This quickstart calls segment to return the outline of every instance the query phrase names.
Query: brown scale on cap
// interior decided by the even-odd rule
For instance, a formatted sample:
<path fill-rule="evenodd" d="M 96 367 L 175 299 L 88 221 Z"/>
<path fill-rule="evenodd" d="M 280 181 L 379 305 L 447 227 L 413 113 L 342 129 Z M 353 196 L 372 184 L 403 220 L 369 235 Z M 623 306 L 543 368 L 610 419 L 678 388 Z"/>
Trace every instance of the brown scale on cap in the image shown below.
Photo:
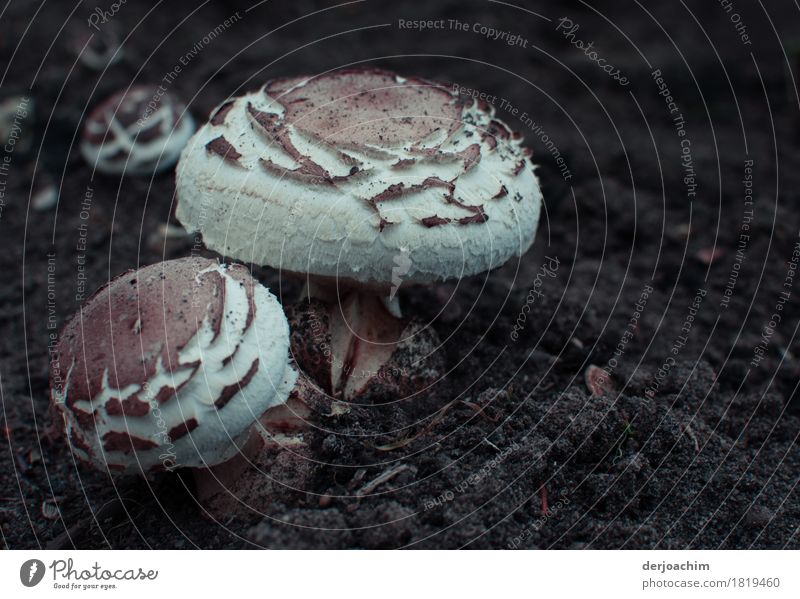
<path fill-rule="evenodd" d="M 459 224 L 465 225 L 463 224 L 482 223 L 488 221 L 488 216 L 482 210 L 471 216 L 463 217 L 458 220 Z"/>
<path fill-rule="evenodd" d="M 218 398 L 214 403 L 215 406 L 218 410 L 223 408 L 236 394 L 249 384 L 249 383 L 258 370 L 260 361 L 257 357 L 251 365 L 247 372 L 240 381 L 227 386 L 223 389 Z"/>
<path fill-rule="evenodd" d="M 380 202 L 397 198 L 403 195 L 407 189 L 404 183 L 393 184 L 388 187 L 371 198 L 369 201 L 374 204 Z"/>
<path fill-rule="evenodd" d="M 455 185 L 453 182 L 445 181 L 437 177 L 427 177 L 422 183 L 422 184 L 414 187 L 425 189 L 433 187 L 442 187 L 447 190 L 446 197 L 451 197 L 455 189 Z"/>
<path fill-rule="evenodd" d="M 476 166 L 480 162 L 481 156 L 480 146 L 477 144 L 472 144 L 458 154 L 464 161 L 465 172 L 470 170 Z"/>
<path fill-rule="evenodd" d="M 453 219 L 440 217 L 436 215 L 420 219 L 421 224 L 429 228 L 440 226 L 456 222 L 461 225 L 464 225 L 476 223 L 483 223 L 488 220 L 488 216 L 481 207 L 475 207 L 479 209 L 473 214 L 469 216 L 462 217 L 454 221 Z"/>
<path fill-rule="evenodd" d="M 482 158 L 481 143 L 474 143 L 458 151 L 446 151 L 441 148 L 463 130 L 467 99 L 452 92 L 448 87 L 420 78 L 402 78 L 390 72 L 372 68 L 353 68 L 313 77 L 301 77 L 271 81 L 263 87 L 267 108 L 257 107 L 250 100 L 244 106 L 252 127 L 273 150 L 277 147 L 298 165 L 292 168 L 284 166 L 267 157 L 259 158 L 260 166 L 271 174 L 309 184 L 332 186 L 356 177 L 367 177 L 371 175 L 348 151 L 390 160 L 399 147 L 416 154 L 418 158 L 400 158 L 391 167 L 401 171 L 420 165 L 460 165 L 462 175 L 479 165 Z M 457 177 L 449 182 L 430 177 L 421 184 L 392 184 L 365 201 L 378 217 L 377 228 L 381 231 L 395 223 L 384 217 L 378 203 L 430 189 L 434 184 L 449 188 L 444 202 L 466 208 L 471 214 L 438 222 L 435 214 L 421 221 L 465 225 L 487 221 L 482 207 L 467 207 L 451 200 Z M 352 166 L 348 175 L 334 175 L 297 148 L 290 133 L 304 136 L 308 142 L 337 157 L 341 164 Z M 495 150 L 499 140 L 507 141 L 514 135 L 502 121 L 492 119 L 488 129 L 479 133 L 484 149 Z M 237 162 L 240 153 L 221 135 L 207 144 L 208 151 Z M 211 117 L 211 125 L 222 125 L 234 101 L 228 101 L 218 108 Z M 478 102 L 478 108 L 487 113 L 492 111 L 490 104 Z M 270 111 L 268 107 L 279 103 L 281 110 Z M 498 200 L 507 194 L 499 193 L 490 199 Z M 435 140 L 434 146 L 427 146 L 426 141 Z"/>
<path fill-rule="evenodd" d="M 449 194 L 446 198 L 448 203 L 455 205 L 465 210 L 474 214 L 484 214 L 484 209 L 483 205 L 469 205 Z M 480 222 L 486 222 L 484 221 L 477 221 Z M 468 216 L 463 218 L 469 218 Z M 485 217 L 488 219 L 488 216 Z"/>
<path fill-rule="evenodd" d="M 210 121 L 212 125 L 221 125 L 225 120 L 227 114 L 235 103 L 231 100 L 224 103 L 217 108 L 211 116 Z"/>
<path fill-rule="evenodd" d="M 395 74 L 383 70 L 359 68 L 334 72 L 314 78 L 301 85 L 305 78 L 283 79 L 270 82 L 266 87 L 266 92 L 286 107 L 285 119 L 299 130 L 325 139 L 334 144 L 346 142 L 358 145 L 397 146 L 424 138 L 443 126 L 452 132 L 460 126 L 461 105 L 448 89 L 424 79 L 408 78 L 400 84 Z"/>
<path fill-rule="evenodd" d="M 266 171 L 281 177 L 288 177 L 292 179 L 309 183 L 324 184 L 332 184 L 330 176 L 326 177 L 321 176 L 310 173 L 307 168 L 302 166 L 296 169 L 290 169 L 277 164 L 270 160 L 261 158 L 259 162 Z"/>
<path fill-rule="evenodd" d="M 503 123 L 497 120 L 492 120 L 490 124 L 489 130 L 489 134 L 494 137 L 499 138 L 503 140 L 510 140 L 512 133 L 507 126 Z"/>
<path fill-rule="evenodd" d="M 171 372 L 194 365 L 178 366 L 178 354 L 191 339 L 208 313 L 216 333 L 221 326 L 224 296 L 219 290 L 225 285 L 218 273 L 211 272 L 195 280 L 196 272 L 214 264 L 210 259 L 194 258 L 170 263 L 170 277 L 165 276 L 165 262 L 149 266 L 137 271 L 129 271 L 116 278 L 90 298 L 79 313 L 66 324 L 56 347 L 64 372 L 71 367 L 66 399 L 71 408 L 78 401 L 91 399 L 101 392 L 105 373 L 108 368 L 109 386 L 119 389 L 134 384 L 142 387 L 156 371 L 159 360 Z"/>
<path fill-rule="evenodd" d="M 218 155 L 230 162 L 237 163 L 242 154 L 237 151 L 235 147 L 226 140 L 224 136 L 219 136 L 206 144 L 207 151 Z"/>
<path fill-rule="evenodd" d="M 248 330 L 255 317 L 256 313 L 255 295 L 254 291 L 255 285 L 255 280 L 251 277 L 246 277 L 243 281 L 243 278 L 246 272 L 244 269 L 235 269 L 232 273 L 232 277 L 239 279 L 240 285 L 245 287 L 248 299 L 248 312 L 245 324 L 245 328 Z"/>
<path fill-rule="evenodd" d="M 72 430 L 69 436 L 69 441 L 72 446 L 85 453 L 90 456 L 92 452 L 90 447 L 76 431 Z"/>
<path fill-rule="evenodd" d="M 444 197 L 449 197 L 453 194 L 454 187 L 453 183 L 444 181 L 436 177 L 428 177 L 421 183 L 408 186 L 403 183 L 392 184 L 382 191 L 367 200 L 377 211 L 377 203 L 394 200 L 408 194 L 417 192 L 437 187 L 444 187 L 447 191 Z"/>
<path fill-rule="evenodd" d="M 495 150 L 497 146 L 497 142 L 495 137 L 490 135 L 485 135 L 484 138 L 488 144 L 491 150 Z"/>
<path fill-rule="evenodd" d="M 346 180 L 361 172 L 359 162 L 352 157 L 331 147 L 327 148 L 334 153 L 342 163 L 352 167 L 348 175 L 340 176 L 332 176 L 326 169 L 298 150 L 291 140 L 288 129 L 284 126 L 284 122 L 277 115 L 264 112 L 253 107 L 252 103 L 247 103 L 247 112 L 253 120 L 254 127 L 270 145 L 277 145 L 299 164 L 298 168 L 292 169 L 281 166 L 268 159 L 260 159 L 263 168 L 280 176 L 286 176 L 312 183 L 323 184 L 331 184 L 336 181 Z M 313 138 L 315 142 L 322 146 L 328 145 L 324 140 Z"/>
<path fill-rule="evenodd" d="M 440 226 L 450 223 L 450 219 L 441 217 L 437 215 L 432 215 L 434 216 L 426 217 L 419 220 L 425 226 L 429 228 Z"/>
<path fill-rule="evenodd" d="M 103 437 L 103 448 L 107 451 L 117 451 L 125 453 L 130 453 L 136 451 L 143 451 L 157 447 L 156 443 L 152 441 L 132 436 L 126 432 L 114 431 L 109 431 Z"/>
<path fill-rule="evenodd" d="M 467 205 L 454 197 L 455 184 L 435 177 L 428 177 L 420 184 L 407 186 L 403 183 L 393 184 L 367 200 L 368 205 L 380 216 L 380 228 L 381 232 L 387 225 L 395 224 L 382 217 L 377 203 L 394 200 L 408 194 L 438 187 L 444 188 L 447 192 L 442 195 L 445 203 L 454 205 L 472 214 L 458 219 L 438 219 L 436 215 L 419 219 L 422 223 L 429 227 L 456 222 L 462 225 L 485 222 L 489 219 L 485 213 L 482 205 Z M 429 225 L 428 222 L 435 222 L 435 225 Z M 496 195 L 494 199 L 501 197 L 501 195 Z M 480 214 L 480 218 L 475 217 Z"/>
<path fill-rule="evenodd" d="M 279 145 L 290 156 L 302 165 L 300 170 L 308 175 L 315 172 L 319 175 L 324 173 L 330 180 L 330 175 L 320 166 L 314 163 L 297 149 L 289 137 L 288 132 L 279 116 L 256 109 L 251 103 L 247 103 L 247 112 L 253 120 L 255 130 L 259 131 L 268 143 Z"/>
<path fill-rule="evenodd" d="M 170 429 L 168 433 L 168 437 L 173 441 L 174 441 L 184 436 L 189 433 L 193 430 L 198 427 L 198 422 L 195 418 L 191 418 L 185 422 L 178 425 Z"/>
<path fill-rule="evenodd" d="M 94 414 L 74 407 L 73 411 L 76 420 L 81 427 L 85 429 L 89 429 L 95 426 L 95 418 Z"/>
<path fill-rule="evenodd" d="M 508 190 L 506 186 L 503 184 L 500 189 L 496 195 L 491 198 L 494 199 L 499 199 L 504 197 L 508 194 Z"/>
<path fill-rule="evenodd" d="M 277 114 L 268 113 L 257 109 L 248 101 L 247 107 L 247 111 L 257 126 L 256 130 L 267 136 L 267 141 L 272 142 L 278 142 L 277 136 L 280 130 L 281 120 Z"/>
<path fill-rule="evenodd" d="M 404 159 L 401 159 L 392 165 L 392 168 L 395 169 L 400 170 L 411 167 L 417 164 L 417 160 L 412 158 L 408 158 Z"/>
<path fill-rule="evenodd" d="M 149 407 L 148 403 L 140 400 L 136 396 L 121 400 L 116 397 L 110 399 L 105 406 L 106 412 L 112 416 L 118 416 L 122 415 L 127 416 L 140 417 L 146 415 L 149 411 Z"/>

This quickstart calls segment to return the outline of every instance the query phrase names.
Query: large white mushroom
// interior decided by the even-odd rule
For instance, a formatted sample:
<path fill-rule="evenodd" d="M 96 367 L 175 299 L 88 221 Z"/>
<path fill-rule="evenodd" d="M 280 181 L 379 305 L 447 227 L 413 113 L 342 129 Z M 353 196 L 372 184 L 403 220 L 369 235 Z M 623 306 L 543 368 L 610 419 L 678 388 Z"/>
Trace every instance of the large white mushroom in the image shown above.
<path fill-rule="evenodd" d="M 221 254 L 306 277 L 308 293 L 330 304 L 332 369 L 325 386 L 348 397 L 356 396 L 369 381 L 350 377 L 350 372 L 379 372 L 405 336 L 397 294 L 400 285 L 427 284 L 490 270 L 527 251 L 534 239 L 542 198 L 528 151 L 520 145 L 520 138 L 495 116 L 493 107 L 428 80 L 402 77 L 385 70 L 358 68 L 315 76 L 271 81 L 257 91 L 223 102 L 186 146 L 177 167 L 177 217 L 189 230 L 201 232 L 205 245 Z"/>
<path fill-rule="evenodd" d="M 289 357 L 289 333 L 287 321 L 277 300 L 240 265 L 226 265 L 202 258 L 186 258 L 159 263 L 124 273 L 96 292 L 65 326 L 56 347 L 57 359 L 51 367 L 51 405 L 61 422 L 72 451 L 82 461 L 116 474 L 144 474 L 183 467 L 205 470 L 223 464 L 216 472 L 224 476 L 231 465 L 253 456 L 266 446 L 302 444 L 303 421 L 310 413 L 307 382 L 301 380 Z M 215 485 L 206 474 L 198 479 L 201 495 L 211 495 Z"/>

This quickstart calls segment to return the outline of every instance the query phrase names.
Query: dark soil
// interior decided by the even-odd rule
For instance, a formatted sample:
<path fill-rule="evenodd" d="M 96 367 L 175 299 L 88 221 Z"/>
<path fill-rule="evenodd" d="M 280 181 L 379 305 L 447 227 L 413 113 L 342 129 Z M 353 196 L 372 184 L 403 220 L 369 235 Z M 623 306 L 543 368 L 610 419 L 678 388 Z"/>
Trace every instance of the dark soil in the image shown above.
<path fill-rule="evenodd" d="M 800 63 L 800 15 L 791 0 L 762 3 L 737 0 L 731 14 L 716 2 L 675 3 L 593 2 L 525 3 L 524 9 L 490 2 L 359 3 L 326 10 L 328 3 L 277 0 L 246 13 L 249 2 L 126 4 L 105 24 L 127 36 L 124 60 L 102 73 L 76 64 L 70 38 L 90 31 L 85 22 L 98 2 L 72 10 L 71 3 L 10 2 L 0 16 L 0 99 L 28 93 L 33 111 L 12 154 L 0 214 L 2 452 L 0 456 L 0 528 L 6 548 L 222 548 L 262 546 L 276 548 L 800 548 L 800 338 L 800 277 L 788 278 L 800 228 L 800 120 L 794 87 Z M 211 521 L 200 516 L 188 475 L 162 475 L 151 481 L 114 479 L 76 464 L 48 415 L 48 336 L 77 309 L 80 286 L 88 293 L 127 268 L 187 254 L 187 246 L 158 238 L 159 225 L 171 221 L 174 175 L 123 179 L 96 174 L 81 160 L 73 141 L 87 109 L 129 83 L 157 83 L 207 34 L 238 9 L 242 17 L 201 49 L 169 86 L 201 121 L 224 98 L 278 76 L 314 73 L 358 61 L 457 83 L 495 95 L 498 114 L 524 134 L 539 165 L 546 207 L 533 250 L 490 275 L 424 289 L 401 289 L 405 312 L 430 321 L 441 338 L 448 375 L 418 401 L 369 406 L 319 424 L 328 430 L 312 447 L 322 465 L 306 490 L 289 494 L 262 515 Z M 573 39 L 594 40 L 598 55 L 630 79 L 624 87 L 555 29 L 563 16 L 580 25 Z M 58 209 L 34 210 L 30 191 L 49 180 L 61 187 Z M 443 19 L 466 22 L 469 31 L 400 29 L 398 20 Z M 296 300 L 300 287 L 268 270 L 254 271 L 285 303 Z M 591 394 L 583 374 L 591 364 L 612 372 L 608 393 Z M 471 31 L 474 23 L 520 34 L 528 47 L 512 46 Z M 652 72 L 659 68 L 678 110 L 671 115 Z M 753 160 L 752 206 L 747 206 L 744 181 L 746 160 Z M 553 141 L 573 177 L 565 180 L 546 140 Z M 358 491 L 390 469 L 393 475 L 361 499 Z M 686 139 L 695 180 L 686 182 L 682 148 Z M 558 269 L 539 275 L 547 256 L 558 259 Z M 749 45 L 737 33 L 734 12 L 746 29 Z M 86 224 L 87 250 L 78 251 L 81 226 Z M 672 118 L 684 115 L 684 138 Z M 519 118 L 529 113 L 540 133 Z"/>

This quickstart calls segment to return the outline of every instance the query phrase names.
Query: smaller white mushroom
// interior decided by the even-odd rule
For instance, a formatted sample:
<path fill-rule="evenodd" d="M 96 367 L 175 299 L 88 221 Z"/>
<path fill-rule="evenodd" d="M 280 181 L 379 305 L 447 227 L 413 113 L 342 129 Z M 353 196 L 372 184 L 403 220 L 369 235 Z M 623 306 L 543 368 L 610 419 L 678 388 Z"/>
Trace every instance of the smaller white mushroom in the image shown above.
<path fill-rule="evenodd" d="M 307 486 L 318 464 L 312 457 L 310 437 L 318 430 L 310 424 L 318 415 L 337 416 L 346 411 L 314 385 L 289 359 L 289 326 L 277 299 L 240 265 L 226 265 L 202 258 L 182 258 L 128 271 L 97 291 L 65 325 L 51 362 L 51 405 L 56 421 L 62 427 L 72 452 L 79 460 L 111 474 L 143 474 L 185 467 L 192 469 L 197 495 L 206 515 L 225 517 L 268 507 L 272 501 Z"/>
<path fill-rule="evenodd" d="M 107 99 L 94 109 L 84 124 L 80 149 L 85 160 L 98 171 L 110 174 L 150 175 L 167 169 L 176 163 L 183 148 L 195 130 L 195 124 L 185 105 L 177 101 L 160 86 L 134 86 L 126 91 L 119 92 Z"/>
<path fill-rule="evenodd" d="M 271 408 L 286 404 L 299 377 L 289 360 L 289 329 L 279 302 L 240 265 L 222 265 L 203 258 L 186 258 L 156 264 L 124 273 L 99 290 L 66 325 L 56 347 L 56 359 L 51 366 L 51 401 L 75 456 L 101 470 L 129 474 L 143 474 L 182 467 L 205 468 L 229 461 L 252 438 L 251 428 Z M 269 432 L 263 427 L 257 427 L 265 437 Z"/>

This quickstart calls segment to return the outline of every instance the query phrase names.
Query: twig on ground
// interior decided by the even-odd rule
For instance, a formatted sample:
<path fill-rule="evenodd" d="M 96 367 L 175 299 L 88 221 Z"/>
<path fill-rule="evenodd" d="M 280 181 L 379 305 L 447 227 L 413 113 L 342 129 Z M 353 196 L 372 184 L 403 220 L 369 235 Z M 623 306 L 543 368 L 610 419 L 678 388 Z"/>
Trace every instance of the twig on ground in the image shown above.
<path fill-rule="evenodd" d="M 369 494 L 379 486 L 387 482 L 402 472 L 407 471 L 416 471 L 415 468 L 407 464 L 400 464 L 385 471 L 377 477 L 365 485 L 355 493 L 356 497 L 363 497 Z"/>
<path fill-rule="evenodd" d="M 482 442 L 488 445 L 493 448 L 493 449 L 499 453 L 501 453 L 501 451 L 499 447 L 490 441 L 489 442 L 488 438 L 483 438 Z"/>
<path fill-rule="evenodd" d="M 549 516 L 549 504 L 548 493 L 546 488 L 543 484 L 540 488 L 541 504 L 542 504 L 541 511 L 542 516 Z"/>
<path fill-rule="evenodd" d="M 700 452 L 699 443 L 697 438 L 694 432 L 688 424 L 685 430 L 690 439 L 693 441 L 696 454 Z"/>

